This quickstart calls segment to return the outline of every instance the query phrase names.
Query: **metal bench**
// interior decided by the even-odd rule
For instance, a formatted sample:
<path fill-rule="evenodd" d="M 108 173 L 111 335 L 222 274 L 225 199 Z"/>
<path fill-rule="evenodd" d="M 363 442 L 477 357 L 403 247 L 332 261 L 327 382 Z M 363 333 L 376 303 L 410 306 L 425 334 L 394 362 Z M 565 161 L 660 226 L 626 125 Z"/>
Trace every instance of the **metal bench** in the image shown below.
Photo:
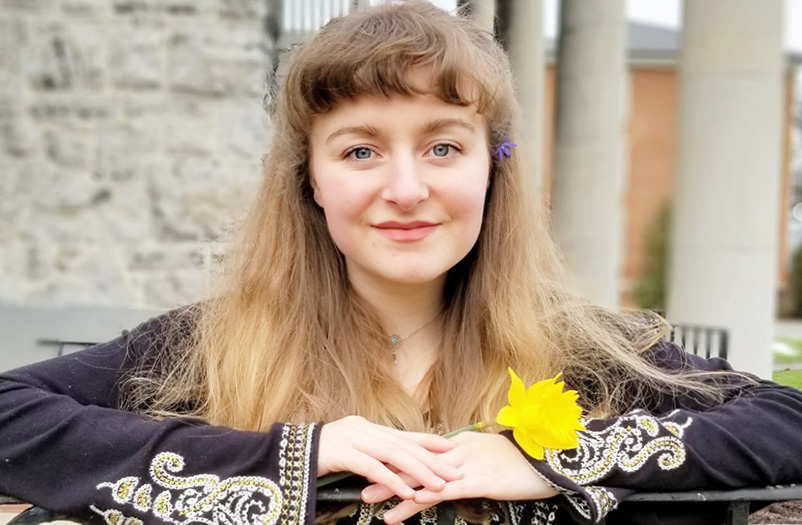
<path fill-rule="evenodd" d="M 729 342 L 728 331 L 722 328 L 696 325 L 679 324 L 677 325 L 672 325 L 672 329 L 665 337 L 666 340 L 676 343 L 680 346 L 687 352 L 707 358 L 716 357 L 727 359 Z"/>
<path fill-rule="evenodd" d="M 722 512 L 722 522 L 728 525 L 747 525 L 751 503 L 769 503 L 798 500 L 802 500 L 802 486 L 796 485 L 757 488 L 723 491 L 697 491 L 654 493 L 635 493 L 620 503 L 619 507 L 625 507 L 635 504 L 664 503 L 680 503 L 704 505 L 709 504 L 724 504 L 725 508 Z M 325 487 L 318 492 L 318 502 L 339 502 L 346 503 L 360 501 L 360 488 L 333 488 Z M 453 525 L 453 515 L 449 516 L 446 512 L 446 518 L 441 525 Z"/>
<path fill-rule="evenodd" d="M 70 521 L 86 525 L 90 525 L 90 522 L 70 517 L 64 514 L 52 512 L 37 506 L 31 506 L 10 520 L 7 525 L 33 525 L 58 521 Z M 26 503 L 18 499 L 0 494 L 0 509 L 5 505 L 20 505 Z"/>
<path fill-rule="evenodd" d="M 746 489 L 726 491 L 699 491 L 656 493 L 636 493 L 620 503 L 620 508 L 631 504 L 666 503 L 680 503 L 701 505 L 712 504 L 725 504 L 722 519 L 727 525 L 747 525 L 751 503 L 766 503 L 797 500 L 802 500 L 802 486 L 796 485 Z M 7 525 L 33 525 L 61 520 L 74 521 L 82 524 L 89 525 L 88 521 L 78 520 L 65 515 L 48 511 L 39 507 L 31 507 L 12 519 Z M 347 503 L 361 501 L 359 488 L 324 487 L 318 491 L 317 502 L 336 502 Z M 453 525 L 453 513 L 446 510 L 442 515 L 439 525 Z M 24 503 L 16 499 L 0 495 L 0 505 L 17 504 Z"/>

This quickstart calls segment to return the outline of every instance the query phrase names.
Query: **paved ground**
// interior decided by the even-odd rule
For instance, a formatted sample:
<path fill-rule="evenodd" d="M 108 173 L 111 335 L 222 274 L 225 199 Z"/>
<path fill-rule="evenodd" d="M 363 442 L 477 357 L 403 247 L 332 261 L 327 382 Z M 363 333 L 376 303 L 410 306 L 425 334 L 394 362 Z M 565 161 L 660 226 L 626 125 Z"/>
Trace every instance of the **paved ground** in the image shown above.
<path fill-rule="evenodd" d="M 782 336 L 802 339 L 802 320 L 794 319 L 796 320 L 778 320 L 775 325 L 775 335 L 778 337 Z"/>
<path fill-rule="evenodd" d="M 778 320 L 775 325 L 775 337 L 787 337 L 797 339 L 802 339 L 802 320 Z M 802 370 L 802 363 L 775 363 L 773 367 L 774 371 L 787 370 Z"/>
<path fill-rule="evenodd" d="M 773 371 L 796 370 L 802 370 L 802 363 L 777 363 L 773 365 Z"/>

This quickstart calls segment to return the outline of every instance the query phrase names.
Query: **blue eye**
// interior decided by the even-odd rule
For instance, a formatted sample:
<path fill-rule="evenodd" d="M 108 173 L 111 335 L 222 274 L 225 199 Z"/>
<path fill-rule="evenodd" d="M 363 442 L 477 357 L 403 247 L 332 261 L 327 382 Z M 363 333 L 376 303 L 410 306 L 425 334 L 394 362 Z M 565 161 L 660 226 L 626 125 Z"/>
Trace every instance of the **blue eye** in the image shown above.
<path fill-rule="evenodd" d="M 372 152 L 369 148 L 363 147 L 357 147 L 349 152 L 349 155 L 353 157 L 358 160 L 368 160 L 372 156 Z"/>
<path fill-rule="evenodd" d="M 437 157 L 444 157 L 448 156 L 451 152 L 453 146 L 446 144 L 438 144 L 432 148 L 432 154 Z"/>

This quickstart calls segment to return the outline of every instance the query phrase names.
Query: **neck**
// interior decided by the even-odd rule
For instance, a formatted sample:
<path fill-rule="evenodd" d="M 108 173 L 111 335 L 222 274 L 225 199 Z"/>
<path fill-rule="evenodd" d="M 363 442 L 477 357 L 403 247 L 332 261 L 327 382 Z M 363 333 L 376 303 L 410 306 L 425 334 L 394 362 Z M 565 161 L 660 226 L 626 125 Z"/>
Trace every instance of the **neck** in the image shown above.
<path fill-rule="evenodd" d="M 402 284 L 394 283 L 390 286 L 382 286 L 361 276 L 348 275 L 350 282 L 357 294 L 377 313 L 389 340 L 391 333 L 402 337 L 392 355 L 398 380 L 404 389 L 421 407 L 425 406 L 427 393 L 422 381 L 434 361 L 437 351 L 439 337 L 437 328 L 431 323 L 442 310 L 445 275 L 433 282 L 417 284 Z M 412 333 L 414 337 L 406 340 Z"/>
<path fill-rule="evenodd" d="M 351 281 L 352 285 L 357 293 L 378 315 L 387 334 L 393 333 L 405 336 L 432 320 L 442 310 L 443 298 L 444 279 L 435 282 L 410 285 L 398 285 L 390 288 L 384 287 L 367 286 L 363 283 Z"/>

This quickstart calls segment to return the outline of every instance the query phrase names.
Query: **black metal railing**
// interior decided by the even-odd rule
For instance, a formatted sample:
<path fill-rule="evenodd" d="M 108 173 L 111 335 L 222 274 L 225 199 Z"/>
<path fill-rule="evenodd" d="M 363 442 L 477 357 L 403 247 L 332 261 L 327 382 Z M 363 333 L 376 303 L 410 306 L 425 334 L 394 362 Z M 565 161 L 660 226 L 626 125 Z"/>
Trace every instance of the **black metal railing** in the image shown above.
<path fill-rule="evenodd" d="M 716 505 L 722 509 L 722 521 L 728 525 L 747 525 L 751 503 L 763 504 L 787 501 L 802 500 L 802 486 L 798 485 L 767 487 L 720 491 L 695 491 L 652 493 L 635 493 L 620 503 L 619 508 L 635 504 L 663 504 L 668 503 L 706 505 Z M 27 509 L 9 521 L 7 525 L 35 525 L 60 520 L 73 521 L 80 524 L 89 525 L 90 522 L 34 506 Z M 325 487 L 318 491 L 317 501 L 330 503 L 334 502 L 348 503 L 361 501 L 360 489 L 356 487 L 339 488 L 335 487 Z M 449 507 L 439 515 L 438 525 L 453 525 L 454 519 L 453 510 Z M 15 498 L 0 495 L 0 505 L 16 505 L 25 503 Z"/>
<path fill-rule="evenodd" d="M 679 345 L 687 352 L 707 358 L 718 357 L 724 359 L 728 359 L 729 339 L 728 331 L 724 328 L 696 325 L 678 324 L 672 326 L 671 331 L 666 335 L 666 339 Z"/>

